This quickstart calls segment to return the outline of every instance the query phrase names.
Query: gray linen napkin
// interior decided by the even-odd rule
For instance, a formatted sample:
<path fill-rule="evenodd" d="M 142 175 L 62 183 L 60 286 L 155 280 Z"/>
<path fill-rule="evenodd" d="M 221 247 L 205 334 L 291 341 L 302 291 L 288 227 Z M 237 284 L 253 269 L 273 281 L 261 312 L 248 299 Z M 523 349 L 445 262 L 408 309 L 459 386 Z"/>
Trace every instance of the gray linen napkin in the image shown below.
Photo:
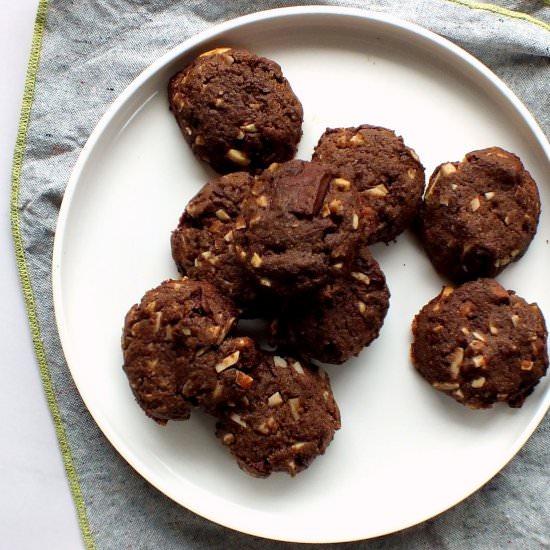
<path fill-rule="evenodd" d="M 85 409 L 65 364 L 54 320 L 51 290 L 51 257 L 57 214 L 69 175 L 83 144 L 107 107 L 140 71 L 166 51 L 201 30 L 219 22 L 254 11 L 297 4 L 293 2 L 264 0 L 221 2 L 205 0 L 170 1 L 164 0 L 53 0 L 41 1 L 37 32 L 45 19 L 45 24 L 34 95 L 31 81 L 28 86 L 14 168 L 14 235 L 37 354 L 76 504 L 86 547 L 105 549 L 136 548 L 176 549 L 283 548 L 287 544 L 265 541 L 225 529 L 197 516 L 169 500 L 137 475 L 108 443 Z M 418 2 L 391 0 L 317 2 L 310 3 L 360 7 L 402 17 L 447 37 L 478 57 L 503 79 L 527 105 L 548 136 L 550 132 L 550 10 L 546 1 L 500 1 L 500 7 L 468 1 L 424 0 Z M 345 544 L 341 548 L 387 549 L 392 548 L 550 548 L 550 493 L 548 489 L 550 454 L 550 421 L 548 416 L 516 458 L 482 490 L 441 516 L 397 534 L 371 541 Z M 516 9 L 524 14 L 506 11 L 500 8 Z M 35 55 L 40 44 L 37 36 Z"/>

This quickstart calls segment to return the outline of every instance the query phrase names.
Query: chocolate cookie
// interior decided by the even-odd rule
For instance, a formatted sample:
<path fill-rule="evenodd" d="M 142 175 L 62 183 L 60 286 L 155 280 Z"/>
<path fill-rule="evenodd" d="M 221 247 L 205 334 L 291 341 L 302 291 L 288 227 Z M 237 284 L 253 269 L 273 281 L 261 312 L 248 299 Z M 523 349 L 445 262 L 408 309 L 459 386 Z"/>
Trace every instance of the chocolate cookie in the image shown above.
<path fill-rule="evenodd" d="M 480 279 L 455 288 L 445 286 L 441 293 L 424 307 L 414 319 L 412 328 L 414 339 L 411 350 L 413 364 L 420 374 L 437 389 L 443 391 L 459 402 L 471 408 L 478 409 L 491 407 L 495 402 L 505 402 L 511 407 L 520 407 L 546 372 L 548 364 L 547 343 L 547 331 L 542 313 L 536 304 L 529 304 L 491 279 Z"/>
<path fill-rule="evenodd" d="M 257 295 L 254 284 L 240 261 L 236 258 L 232 247 L 235 221 L 241 211 L 242 201 L 252 186 L 254 178 L 245 172 L 238 172 L 210 180 L 188 204 L 171 237 L 172 255 L 180 272 L 195 279 L 208 281 L 218 287 L 223 294 L 229 297 L 241 308 L 250 310 Z"/>
<path fill-rule="evenodd" d="M 295 154 L 302 132 L 303 108 L 283 75 L 280 66 L 271 60 L 257 56 L 243 49 L 218 48 L 201 55 L 182 71 L 173 76 L 168 87 L 169 103 L 183 134 L 197 157 L 208 163 L 219 172 L 224 173 L 240 170 L 253 171 L 267 167 L 273 162 L 281 162 L 291 159 Z"/>
<path fill-rule="evenodd" d="M 517 156 L 497 147 L 470 152 L 462 161 L 442 164 L 433 173 L 425 194 L 418 221 L 419 233 L 430 260 L 438 271 L 457 282 L 483 277 L 493 277 L 499 273 L 510 263 L 519 259 L 524 253 L 536 233 L 540 211 L 540 201 L 536 184 Z"/>
<path fill-rule="evenodd" d="M 326 282 L 331 273 L 345 272 L 351 260 L 354 248 L 360 236 L 361 222 L 357 208 L 357 195 L 352 187 L 332 178 L 328 170 L 319 164 L 300 160 L 294 160 L 286 163 L 273 165 L 258 177 L 249 196 L 243 202 L 242 217 L 237 219 L 235 227 L 235 247 L 238 257 L 247 267 L 259 284 L 275 293 L 286 296 L 309 290 Z"/>
<path fill-rule="evenodd" d="M 284 315 L 273 324 L 276 342 L 290 346 L 298 351 L 300 356 L 339 365 L 358 353 L 378 336 L 388 309 L 390 293 L 386 285 L 385 277 L 378 264 L 366 246 L 362 246 L 357 253 L 349 274 L 339 278 L 335 278 L 321 289 L 292 303 Z"/>
<path fill-rule="evenodd" d="M 358 127 L 328 129 L 321 137 L 315 149 L 312 159 L 328 167 L 332 172 L 333 176 L 352 183 L 359 193 L 360 201 L 365 216 L 372 217 L 374 212 L 374 224 L 367 224 L 364 231 L 366 244 L 391 241 L 411 224 L 421 200 L 424 184 L 424 169 L 415 152 L 404 144 L 403 139 L 389 129 L 368 125 L 362 125 Z"/>
<path fill-rule="evenodd" d="M 225 444 L 236 459 L 240 468 L 256 477 L 268 477 L 272 472 L 281 471 L 286 472 L 293 476 L 306 468 L 318 456 L 323 454 L 333 437 L 335 430 L 340 429 L 340 414 L 332 393 L 328 376 L 317 368 L 304 365 L 294 359 L 264 354 L 263 360 L 249 374 L 254 380 L 244 399 L 220 416 L 216 429 L 216 435 Z"/>
<path fill-rule="evenodd" d="M 190 361 L 186 370 L 183 374 L 185 381 L 181 389 L 182 396 L 195 406 L 210 414 L 216 414 L 229 403 L 235 403 L 242 397 L 246 395 L 253 380 L 247 372 L 257 365 L 259 358 L 258 351 L 254 342 L 251 338 L 242 336 L 225 339 L 220 346 L 202 354 L 196 354 Z"/>
<path fill-rule="evenodd" d="M 232 303 L 219 294 L 215 287 L 207 283 L 184 278 L 180 280 L 167 280 L 158 287 L 147 292 L 139 304 L 134 305 L 126 315 L 122 338 L 124 369 L 137 402 L 148 416 L 162 424 L 169 420 L 183 420 L 189 417 L 192 406 L 198 405 L 210 412 L 221 402 L 225 401 L 247 387 L 247 378 L 243 371 L 251 368 L 256 360 L 255 344 L 248 338 L 225 338 L 235 323 L 236 312 Z"/>

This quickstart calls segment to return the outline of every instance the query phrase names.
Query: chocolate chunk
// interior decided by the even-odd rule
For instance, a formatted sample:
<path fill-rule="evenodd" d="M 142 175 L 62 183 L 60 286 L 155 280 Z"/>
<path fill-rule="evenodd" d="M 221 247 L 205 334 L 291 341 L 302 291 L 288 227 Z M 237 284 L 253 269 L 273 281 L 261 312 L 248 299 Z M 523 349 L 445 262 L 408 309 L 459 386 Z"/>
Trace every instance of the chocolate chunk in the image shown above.
<path fill-rule="evenodd" d="M 258 176 L 251 193 L 243 202 L 241 225 L 237 221 L 235 235 L 235 247 L 237 255 L 260 286 L 269 291 L 280 296 L 288 296 L 298 294 L 322 285 L 334 272 L 343 273 L 349 268 L 355 246 L 359 239 L 362 225 L 357 208 L 357 194 L 350 188 L 344 190 L 331 180 L 329 172 L 319 164 L 294 159 L 286 163 L 275 165 Z"/>

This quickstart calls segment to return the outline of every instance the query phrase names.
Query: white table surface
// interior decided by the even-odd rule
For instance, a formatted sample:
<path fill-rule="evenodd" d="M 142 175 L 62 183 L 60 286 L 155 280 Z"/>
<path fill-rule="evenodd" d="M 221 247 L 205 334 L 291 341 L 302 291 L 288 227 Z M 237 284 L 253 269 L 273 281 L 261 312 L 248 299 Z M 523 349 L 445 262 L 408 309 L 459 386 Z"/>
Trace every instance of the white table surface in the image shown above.
<path fill-rule="evenodd" d="M 1 221 L 0 236 L 0 277 L 3 284 L 4 303 L 0 309 L 0 334 L 2 349 L 0 365 L 2 385 L 2 398 L 0 402 L 0 438 L 2 442 L 0 456 L 0 548 L 19 550 L 35 549 L 78 550 L 83 545 L 50 413 L 46 402 L 32 345 L 15 259 L 10 226 L 9 210 L 11 166 L 34 22 L 38 0 L 3 0 L 0 5 L 0 172 L 3 190 L 0 194 Z"/>

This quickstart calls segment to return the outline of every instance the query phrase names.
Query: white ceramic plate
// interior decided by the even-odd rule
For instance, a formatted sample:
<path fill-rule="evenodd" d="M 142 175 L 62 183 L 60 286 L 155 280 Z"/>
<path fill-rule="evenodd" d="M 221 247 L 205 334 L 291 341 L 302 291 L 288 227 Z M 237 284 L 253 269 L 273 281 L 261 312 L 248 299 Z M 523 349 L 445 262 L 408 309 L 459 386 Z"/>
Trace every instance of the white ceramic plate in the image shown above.
<path fill-rule="evenodd" d="M 262 481 L 243 474 L 213 434 L 213 421 L 198 413 L 189 422 L 173 422 L 163 429 L 147 418 L 135 403 L 121 368 L 119 341 L 124 314 L 150 288 L 177 274 L 170 257 L 169 235 L 186 203 L 213 174 L 193 157 L 168 109 L 165 88 L 170 76 L 204 50 L 221 45 L 241 46 L 278 61 L 304 106 L 305 120 L 298 158 L 309 159 L 315 143 L 325 128 L 370 123 L 395 129 L 419 155 L 429 174 L 439 162 L 457 160 L 470 150 L 497 145 L 518 153 L 536 180 L 544 183 L 549 170 L 549 144 L 525 108 L 491 72 L 459 48 L 420 27 L 379 14 L 340 8 L 300 7 L 260 13 L 225 23 L 187 41 L 157 61 L 128 87 L 104 116 L 84 148 L 70 180 L 61 209 L 55 245 L 53 276 L 56 315 L 64 351 L 76 384 L 95 421 L 124 458 L 153 485 L 180 504 L 213 521 L 247 533 L 288 541 L 331 542 L 368 538 L 402 529 L 444 511 L 483 485 L 513 457 L 539 423 L 550 403 L 550 381 L 545 378 L 520 411 L 501 406 L 486 412 L 470 411 L 434 390 L 414 372 L 409 362 L 410 322 L 421 306 L 439 292 L 442 282 L 408 232 L 391 245 L 373 247 L 386 275 L 392 295 L 389 313 L 379 339 L 344 367 L 328 368 L 344 423 L 325 455 L 294 479 L 280 473 Z M 550 221 L 544 209 L 550 206 L 550 188 L 541 187 L 543 210 L 538 233 L 525 257 L 502 273 L 501 282 L 550 313 L 550 294 L 548 290 Z"/>

